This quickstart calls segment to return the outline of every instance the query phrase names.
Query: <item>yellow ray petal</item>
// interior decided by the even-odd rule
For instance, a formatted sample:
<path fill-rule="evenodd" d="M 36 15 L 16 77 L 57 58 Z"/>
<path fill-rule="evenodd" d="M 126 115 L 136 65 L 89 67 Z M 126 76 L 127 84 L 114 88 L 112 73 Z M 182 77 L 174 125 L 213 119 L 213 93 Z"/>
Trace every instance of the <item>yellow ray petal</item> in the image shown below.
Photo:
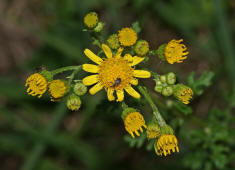
<path fill-rule="evenodd" d="M 117 100 L 115 101 L 119 102 L 123 101 L 124 97 L 124 91 L 122 90 L 117 90 L 116 92 L 117 96 Z"/>
<path fill-rule="evenodd" d="M 89 86 L 94 84 L 98 82 L 98 75 L 97 74 L 95 75 L 91 75 L 84 78 L 83 79 L 82 81 L 84 85 Z"/>
<path fill-rule="evenodd" d="M 144 60 L 145 58 L 146 57 L 142 57 L 134 56 L 133 59 L 131 66 L 134 66 L 138 64 Z"/>
<path fill-rule="evenodd" d="M 123 48 L 119 48 L 116 54 L 115 53 L 115 58 L 120 58 L 122 53 L 124 49 Z"/>
<path fill-rule="evenodd" d="M 132 63 L 133 61 L 133 57 L 129 54 L 125 54 L 123 58 L 127 61 L 129 62 L 127 63 Z"/>
<path fill-rule="evenodd" d="M 110 48 L 105 44 L 102 44 L 102 48 L 104 52 L 107 57 L 108 58 L 112 58 L 112 52 Z"/>
<path fill-rule="evenodd" d="M 129 94 L 133 97 L 139 99 L 140 98 L 140 94 L 136 91 L 130 86 L 129 86 L 125 88 L 126 92 Z"/>
<path fill-rule="evenodd" d="M 102 64 L 101 63 L 103 60 L 99 57 L 93 53 L 93 52 L 88 49 L 85 49 L 84 52 L 87 57 L 94 62 L 98 64 Z"/>
<path fill-rule="evenodd" d="M 133 78 L 130 82 L 132 85 L 138 85 L 138 79 Z"/>
<path fill-rule="evenodd" d="M 151 73 L 149 71 L 141 70 L 134 70 L 134 77 L 143 78 L 147 78 L 151 77 Z"/>
<path fill-rule="evenodd" d="M 82 67 L 83 70 L 87 72 L 94 73 L 98 73 L 99 67 L 97 65 L 89 64 L 83 64 Z"/>
<path fill-rule="evenodd" d="M 98 83 L 95 85 L 91 88 L 90 88 L 89 92 L 92 96 L 93 95 L 95 94 L 102 89 L 104 87 L 100 84 L 102 83 Z"/>
<path fill-rule="evenodd" d="M 113 95 L 114 90 L 109 88 L 108 87 L 107 94 L 108 100 L 111 101 L 115 100 L 114 96 Z"/>

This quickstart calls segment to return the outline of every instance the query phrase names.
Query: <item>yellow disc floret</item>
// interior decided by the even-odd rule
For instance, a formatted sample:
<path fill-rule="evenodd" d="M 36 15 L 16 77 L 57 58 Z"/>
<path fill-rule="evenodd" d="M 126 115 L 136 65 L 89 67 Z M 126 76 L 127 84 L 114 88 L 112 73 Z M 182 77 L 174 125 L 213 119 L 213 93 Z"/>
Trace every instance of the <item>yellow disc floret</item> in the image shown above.
<path fill-rule="evenodd" d="M 182 39 L 178 40 L 174 40 L 174 39 L 170 41 L 166 46 L 164 52 L 165 57 L 168 63 L 172 64 L 176 62 L 176 63 L 180 63 L 188 57 L 186 56 L 189 52 L 186 51 L 187 49 L 185 45 L 183 44 L 179 44 L 184 40 Z"/>
<path fill-rule="evenodd" d="M 155 150 L 155 153 L 156 151 L 157 155 L 161 155 L 162 157 L 162 155 L 166 156 L 171 154 L 171 150 L 173 152 L 177 151 L 178 153 L 179 151 L 177 137 L 176 139 L 175 135 L 169 135 L 163 134 L 165 135 L 161 135 L 159 139 L 156 142 L 154 146 Z"/>
<path fill-rule="evenodd" d="M 154 139 L 160 136 L 160 129 L 158 124 L 154 122 L 150 122 L 149 124 L 148 122 L 147 128 L 147 132 L 146 130 L 147 136 L 147 138 L 150 139 Z"/>
<path fill-rule="evenodd" d="M 142 134 L 143 130 L 142 127 L 147 128 L 146 123 L 145 125 L 145 121 L 142 115 L 138 112 L 132 112 L 128 114 L 127 115 L 124 120 L 124 123 L 126 131 L 133 137 L 131 138 L 135 138 L 134 133 L 138 136 L 140 136 L 139 132 L 138 131 L 139 129 Z"/>
<path fill-rule="evenodd" d="M 66 91 L 66 86 L 64 81 L 57 79 L 59 80 L 54 80 L 49 83 L 49 91 L 51 98 L 52 101 L 55 101 L 61 98 L 65 95 Z"/>
<path fill-rule="evenodd" d="M 27 78 L 25 86 L 28 87 L 27 92 L 29 95 L 36 96 L 38 95 L 38 99 L 39 98 L 46 92 L 47 88 L 47 81 L 45 77 L 38 73 L 35 73 L 31 75 Z"/>
<path fill-rule="evenodd" d="M 145 58 L 135 56 L 133 57 L 129 54 L 121 58 L 121 54 L 124 48 L 119 48 L 116 54 L 113 56 L 111 49 L 106 45 L 102 43 L 102 48 L 107 58 L 106 59 L 102 59 L 94 54 L 94 53 L 87 49 L 83 52 L 87 55 L 88 58 L 99 65 L 87 64 L 83 64 L 82 68 L 86 71 L 93 73 L 98 73 L 93 75 L 85 77 L 83 80 L 83 85 L 89 86 L 95 84 L 89 91 L 92 96 L 103 88 L 107 91 L 107 96 L 109 101 L 115 100 L 114 91 L 116 91 L 117 101 L 119 102 L 124 100 L 124 90 L 129 94 L 135 98 L 140 98 L 140 94 L 131 87 L 131 85 L 137 85 L 139 81 L 135 78 L 148 78 L 152 75 L 150 72 L 142 70 L 134 70 L 133 66 L 134 66 L 141 62 Z"/>
<path fill-rule="evenodd" d="M 84 18 L 84 21 L 85 25 L 89 28 L 93 28 L 97 25 L 98 21 L 98 17 L 97 13 L 93 12 L 88 13 Z"/>
<path fill-rule="evenodd" d="M 122 46 L 131 46 L 135 44 L 137 40 L 137 34 L 134 29 L 130 28 L 126 27 L 128 28 L 123 28 L 119 31 L 118 36 L 119 41 Z"/>
<path fill-rule="evenodd" d="M 176 86 L 175 84 L 174 91 L 174 96 L 183 103 L 185 104 L 189 104 L 191 99 L 192 99 L 193 93 L 192 89 L 189 87 L 182 84 L 177 84 Z"/>

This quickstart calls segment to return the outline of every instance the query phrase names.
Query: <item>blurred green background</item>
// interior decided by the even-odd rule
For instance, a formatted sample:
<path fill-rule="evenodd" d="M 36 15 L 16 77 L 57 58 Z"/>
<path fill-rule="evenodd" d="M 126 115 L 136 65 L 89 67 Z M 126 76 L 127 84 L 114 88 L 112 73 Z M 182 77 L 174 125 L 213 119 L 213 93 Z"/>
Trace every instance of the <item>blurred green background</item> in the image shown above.
<path fill-rule="evenodd" d="M 55 170 L 106 169 L 155 169 L 160 170 L 171 169 L 230 170 L 235 169 L 235 153 L 234 115 L 235 99 L 235 54 L 234 50 L 235 12 L 235 0 L 111 0 L 0 0 L 0 7 L 0 162 L 0 170 Z M 39 66 L 44 65 L 50 70 L 65 66 L 81 64 L 88 60 L 83 53 L 83 48 L 90 48 L 95 50 L 87 33 L 83 31 L 83 16 L 89 11 L 96 11 L 99 15 L 100 19 L 106 23 L 105 28 L 109 34 L 117 32 L 121 27 L 130 26 L 134 21 L 139 21 L 142 28 L 141 38 L 149 41 L 151 49 L 155 49 L 160 45 L 170 40 L 183 38 L 190 51 L 188 59 L 182 64 L 169 65 L 161 62 L 155 55 L 150 58 L 149 67 L 160 74 L 164 74 L 170 71 L 176 72 L 181 82 L 190 83 L 192 88 L 203 88 L 203 95 L 201 90 L 196 94 L 192 103 L 187 107 L 172 104 L 172 100 L 153 94 L 155 101 L 158 105 L 163 116 L 175 130 L 179 143 L 180 153 L 171 155 L 167 157 L 158 157 L 147 141 L 141 139 L 131 140 L 127 136 L 120 116 L 122 111 L 118 103 L 109 103 L 102 92 L 92 97 L 88 95 L 82 97 L 83 107 L 77 112 L 69 112 L 63 103 L 53 103 L 49 101 L 49 97 L 45 96 L 39 100 L 26 94 L 24 84 L 26 78 Z M 127 103 L 133 106 L 137 105 L 147 119 L 151 117 L 151 110 L 146 103 L 138 103 L 134 102 Z M 150 89 L 154 89 L 154 82 L 150 80 L 145 82 Z M 189 76 L 191 72 L 195 72 L 195 83 L 193 75 Z M 79 77 L 84 77 L 83 72 Z"/>

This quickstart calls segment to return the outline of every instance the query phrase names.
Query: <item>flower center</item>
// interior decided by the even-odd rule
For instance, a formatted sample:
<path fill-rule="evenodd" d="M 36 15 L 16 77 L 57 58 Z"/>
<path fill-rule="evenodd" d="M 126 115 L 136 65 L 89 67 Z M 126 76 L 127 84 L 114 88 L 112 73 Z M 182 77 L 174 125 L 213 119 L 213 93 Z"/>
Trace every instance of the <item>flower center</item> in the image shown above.
<path fill-rule="evenodd" d="M 100 83 L 107 89 L 108 88 L 119 90 L 129 86 L 130 82 L 133 78 L 133 73 L 134 69 L 130 67 L 127 61 L 122 58 L 108 58 L 101 63 L 99 67 L 99 72 L 98 74 Z"/>

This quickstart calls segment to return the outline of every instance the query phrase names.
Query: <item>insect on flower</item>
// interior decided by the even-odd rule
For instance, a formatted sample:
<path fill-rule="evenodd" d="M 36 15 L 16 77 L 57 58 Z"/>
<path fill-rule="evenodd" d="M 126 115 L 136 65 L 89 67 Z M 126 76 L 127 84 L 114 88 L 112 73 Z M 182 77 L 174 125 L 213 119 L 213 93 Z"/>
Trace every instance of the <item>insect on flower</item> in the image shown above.
<path fill-rule="evenodd" d="M 114 87 L 118 86 L 121 82 L 121 78 L 117 78 L 114 83 L 112 87 Z"/>

